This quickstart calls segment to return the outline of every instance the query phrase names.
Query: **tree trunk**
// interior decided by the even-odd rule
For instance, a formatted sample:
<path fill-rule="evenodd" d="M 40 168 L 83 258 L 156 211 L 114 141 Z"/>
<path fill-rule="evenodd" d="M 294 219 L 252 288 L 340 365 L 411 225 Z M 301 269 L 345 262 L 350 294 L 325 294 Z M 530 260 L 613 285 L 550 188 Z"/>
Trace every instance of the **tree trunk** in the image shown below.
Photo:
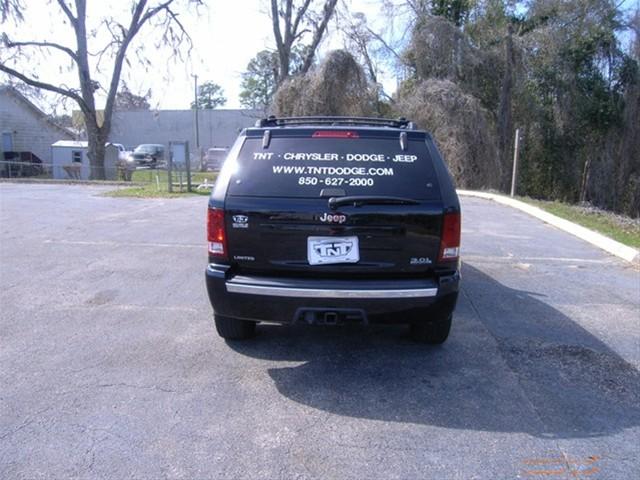
<path fill-rule="evenodd" d="M 99 21 L 100 29 L 87 31 L 87 0 L 57 0 L 58 5 L 67 19 L 63 23 L 73 30 L 76 41 L 76 50 L 54 42 L 44 41 L 11 42 L 3 32 L 0 36 L 4 48 L 37 47 L 41 49 L 54 49 L 63 53 L 70 57 L 77 70 L 79 89 L 56 85 L 31 78 L 12 68 L 0 59 L 0 71 L 8 74 L 33 87 L 57 93 L 75 101 L 82 112 L 88 137 L 88 154 L 91 179 L 104 179 L 111 173 L 104 168 L 105 146 L 110 130 L 112 115 L 123 65 L 129 45 L 144 25 L 163 14 L 166 16 L 157 22 L 156 27 L 163 28 L 163 43 L 171 44 L 176 54 L 178 46 L 186 39 L 190 43 L 190 38 L 172 7 L 174 0 L 163 0 L 150 7 L 147 0 L 130 1 L 132 14 L 128 26 L 109 16 Z M 101 121 L 97 121 L 95 98 L 95 92 L 101 88 L 99 83 L 92 79 L 90 57 L 88 41 L 97 37 L 103 38 L 97 32 L 103 29 L 107 30 L 111 36 L 108 46 L 102 53 L 116 48 L 114 63 Z M 293 0 L 287 0 L 289 17 Z M 277 21 L 277 1 L 273 0 L 276 14 Z M 305 0 L 306 7 L 312 0 Z M 40 50 L 44 55 L 48 50 Z M 57 2 L 50 1 L 46 4 L 53 4 Z M 20 17 L 17 13 L 12 16 Z"/>
<path fill-rule="evenodd" d="M 511 156 L 511 141 L 513 128 L 512 109 L 512 105 L 515 57 L 514 53 L 512 36 L 513 32 L 513 28 L 509 24 L 507 35 L 505 39 L 505 70 L 500 92 L 498 116 L 498 143 L 500 155 L 500 161 L 504 174 L 501 183 L 504 188 L 507 185 L 509 180 L 508 175 Z"/>
<path fill-rule="evenodd" d="M 587 189 L 589 178 L 590 171 L 591 157 L 588 157 L 584 165 L 580 187 L 579 200 L 580 203 L 585 203 L 587 196 Z"/>
<path fill-rule="evenodd" d="M 88 127 L 88 155 L 90 167 L 90 180 L 104 180 L 107 178 L 107 174 L 104 163 L 106 136 L 104 130 L 100 128 L 90 129 Z"/>
<path fill-rule="evenodd" d="M 287 50 L 285 46 L 279 54 L 279 60 L 280 64 L 279 73 L 277 79 L 277 83 L 278 85 L 289 77 L 290 69 L 290 45 Z"/>
<path fill-rule="evenodd" d="M 317 26 L 312 39 L 307 56 L 306 57 L 301 68 L 300 73 L 305 74 L 308 72 L 313 63 L 314 58 L 319 45 L 325 33 L 328 24 L 334 12 L 337 0 L 327 0 L 324 6 L 322 19 Z"/>
<path fill-rule="evenodd" d="M 299 41 L 302 33 L 309 30 L 305 28 L 301 33 L 298 29 L 307 21 L 315 26 L 307 56 L 303 59 L 303 64 L 299 73 L 303 74 L 307 73 L 311 66 L 317 49 L 326 31 L 328 23 L 333 14 L 338 0 L 326 0 L 320 21 L 308 20 L 316 15 L 309 15 L 308 9 L 312 0 L 306 0 L 296 7 L 294 16 L 294 0 L 282 0 L 280 9 L 278 0 L 271 0 L 271 18 L 279 63 L 278 74 L 276 78 L 276 85 L 280 86 L 290 75 L 291 51 L 295 43 Z M 283 21 L 282 29 L 280 23 L 280 17 Z"/>

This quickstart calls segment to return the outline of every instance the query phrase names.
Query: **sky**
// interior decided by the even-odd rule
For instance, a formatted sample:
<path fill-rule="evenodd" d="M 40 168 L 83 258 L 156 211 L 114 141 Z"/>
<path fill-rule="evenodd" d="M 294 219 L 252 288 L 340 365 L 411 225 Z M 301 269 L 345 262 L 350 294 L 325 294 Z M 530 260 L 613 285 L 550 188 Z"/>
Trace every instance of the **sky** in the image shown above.
<path fill-rule="evenodd" d="M 242 73 L 253 56 L 262 49 L 274 49 L 272 26 L 268 13 L 268 0 L 204 0 L 205 6 L 198 8 L 184 8 L 189 0 L 176 0 L 179 17 L 192 38 L 194 48 L 180 60 L 172 59 L 168 49 L 157 46 L 158 31 L 146 24 L 129 49 L 130 65 L 125 65 L 122 77 L 132 92 L 142 94 L 151 89 L 151 106 L 155 109 L 189 109 L 194 93 L 194 75 L 198 76 L 199 82 L 212 81 L 222 86 L 228 101 L 223 108 L 240 108 L 238 98 Z M 75 47 L 72 32 L 54 0 L 26 0 L 25 22 L 16 27 L 6 23 L 0 25 L 0 36 L 4 29 L 13 40 L 44 40 L 53 41 Z M 48 57 L 40 55 L 32 56 L 27 63 L 27 71 L 45 81 L 77 87 L 76 73 L 69 70 L 70 60 L 59 52 Z M 107 42 L 99 20 L 109 16 L 126 21 L 130 16 L 131 0 L 88 0 L 89 28 L 98 31 L 98 37 L 90 43 L 90 51 L 97 52 Z M 377 30 L 389 20 L 380 11 L 382 0 L 343 0 L 349 7 L 350 13 L 363 12 L 370 26 Z M 51 95 L 34 99 L 46 112 L 69 113 L 78 107 L 71 102 L 56 102 Z M 342 40 L 332 23 L 328 34 L 318 53 L 320 58 L 329 50 L 342 47 Z M 391 66 L 382 69 L 381 82 L 389 95 L 395 90 L 396 81 Z M 632 9 L 640 0 L 623 0 L 623 8 Z M 141 47 L 143 56 L 148 59 L 148 63 L 142 64 L 136 60 L 136 53 Z M 109 81 L 106 75 L 96 74 L 97 79 L 105 89 Z M 98 108 L 104 105 L 104 91 L 98 93 Z M 110 62 L 105 62 L 102 69 L 105 74 L 110 71 Z M 150 5 L 157 4 L 160 0 L 149 0 Z M 94 64 L 97 57 L 91 57 Z"/>
<path fill-rule="evenodd" d="M 189 109 L 194 93 L 194 75 L 198 76 L 198 82 L 212 81 L 222 86 L 228 103 L 222 108 L 240 108 L 238 98 L 242 73 L 253 56 L 262 49 L 275 47 L 267 0 L 205 0 L 206 6 L 198 8 L 180 8 L 180 18 L 193 40 L 193 49 L 181 60 L 169 60 L 170 52 L 165 48 L 157 48 L 157 31 L 147 25 L 130 48 L 132 65 L 125 67 L 122 78 L 133 93 L 144 93 L 151 89 L 151 108 L 168 109 Z M 75 45 L 69 26 L 64 24 L 55 1 L 29 0 L 26 4 L 25 23 L 19 28 L 1 24 L 13 40 L 33 39 L 53 41 L 71 46 Z M 61 54 L 55 54 L 50 57 L 37 56 L 28 62 L 32 71 L 44 81 L 77 86 L 76 73 L 68 71 L 69 61 Z M 131 4 L 130 0 L 97 1 L 89 0 L 88 11 L 90 25 L 100 31 L 98 20 L 109 15 L 124 19 L 131 18 L 127 7 Z M 384 20 L 379 14 L 380 0 L 347 0 L 352 12 L 363 12 L 371 24 Z M 329 33 L 319 52 L 320 56 L 331 48 L 341 48 L 342 42 L 336 33 L 335 26 L 331 26 Z M 142 65 L 135 60 L 135 51 L 142 45 L 145 49 L 144 53 L 150 64 Z M 78 107 L 69 103 L 55 105 L 58 114 Z M 51 110 L 49 96 L 35 101 L 47 111 Z M 90 50 L 98 51 L 107 39 L 98 37 Z M 386 75 L 383 80 L 389 88 L 393 88 L 395 81 L 392 75 Z M 107 76 L 97 76 L 98 80 L 105 88 L 108 84 Z M 99 106 L 104 103 L 104 94 L 98 97 Z M 188 2 L 179 0 L 179 4 L 183 6 Z M 104 67 L 111 66 L 105 61 Z"/>

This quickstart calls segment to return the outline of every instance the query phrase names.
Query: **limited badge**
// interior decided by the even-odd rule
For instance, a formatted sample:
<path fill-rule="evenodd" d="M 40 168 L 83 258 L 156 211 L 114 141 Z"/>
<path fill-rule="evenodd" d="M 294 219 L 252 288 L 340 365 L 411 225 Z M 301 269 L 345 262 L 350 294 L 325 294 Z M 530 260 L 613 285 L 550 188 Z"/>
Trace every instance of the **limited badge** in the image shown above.
<path fill-rule="evenodd" d="M 255 257 L 254 256 L 238 255 L 233 256 L 234 260 L 243 261 L 255 261 Z"/>

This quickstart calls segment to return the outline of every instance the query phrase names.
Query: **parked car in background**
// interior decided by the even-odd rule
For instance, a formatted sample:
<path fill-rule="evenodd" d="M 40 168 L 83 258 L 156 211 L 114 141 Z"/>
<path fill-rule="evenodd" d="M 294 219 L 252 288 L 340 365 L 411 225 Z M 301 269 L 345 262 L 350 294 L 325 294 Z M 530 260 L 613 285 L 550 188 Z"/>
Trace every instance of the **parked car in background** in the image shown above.
<path fill-rule="evenodd" d="M 203 161 L 201 171 L 219 171 L 227 155 L 228 149 L 227 147 L 213 147 L 208 149 Z"/>
<path fill-rule="evenodd" d="M 164 161 L 164 145 L 160 144 L 141 144 L 135 148 L 129 157 L 139 166 L 144 166 L 155 167 L 160 163 Z"/>
<path fill-rule="evenodd" d="M 118 154 L 120 162 L 121 161 L 126 161 L 129 159 L 132 152 L 127 150 L 126 149 L 123 144 L 116 143 L 112 143 L 118 150 Z"/>
<path fill-rule="evenodd" d="M 126 181 L 131 181 L 133 173 L 136 169 L 136 164 L 135 160 L 132 155 L 132 152 L 127 150 L 122 144 L 114 143 L 113 144 L 118 150 L 118 160 L 116 165 L 118 170 L 118 179 Z"/>

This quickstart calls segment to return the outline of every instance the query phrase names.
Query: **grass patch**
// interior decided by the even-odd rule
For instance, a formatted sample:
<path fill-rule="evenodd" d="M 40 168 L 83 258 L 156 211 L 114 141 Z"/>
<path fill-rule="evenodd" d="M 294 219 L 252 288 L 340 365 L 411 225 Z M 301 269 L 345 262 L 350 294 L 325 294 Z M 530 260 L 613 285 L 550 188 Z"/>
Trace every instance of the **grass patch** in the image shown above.
<path fill-rule="evenodd" d="M 559 217 L 563 218 L 605 235 L 623 244 L 636 248 L 640 248 L 640 220 L 615 214 L 589 206 L 575 205 L 568 204 L 556 201 L 547 201 L 535 200 L 528 198 L 521 198 L 522 201 L 536 206 Z"/>
<path fill-rule="evenodd" d="M 172 175 L 173 192 L 168 192 L 168 175 L 166 171 L 162 170 L 136 170 L 132 176 L 132 182 L 137 184 L 130 187 L 120 188 L 112 191 L 106 192 L 104 196 L 115 197 L 154 198 L 171 198 L 182 197 L 186 195 L 209 195 L 212 190 L 208 189 L 195 190 L 198 185 L 207 181 L 207 183 L 214 183 L 217 176 L 217 172 L 196 172 L 192 173 L 192 192 L 187 192 L 186 174 L 183 173 L 181 178 L 175 171 Z M 182 193 L 180 190 L 179 181 L 182 180 Z"/>

